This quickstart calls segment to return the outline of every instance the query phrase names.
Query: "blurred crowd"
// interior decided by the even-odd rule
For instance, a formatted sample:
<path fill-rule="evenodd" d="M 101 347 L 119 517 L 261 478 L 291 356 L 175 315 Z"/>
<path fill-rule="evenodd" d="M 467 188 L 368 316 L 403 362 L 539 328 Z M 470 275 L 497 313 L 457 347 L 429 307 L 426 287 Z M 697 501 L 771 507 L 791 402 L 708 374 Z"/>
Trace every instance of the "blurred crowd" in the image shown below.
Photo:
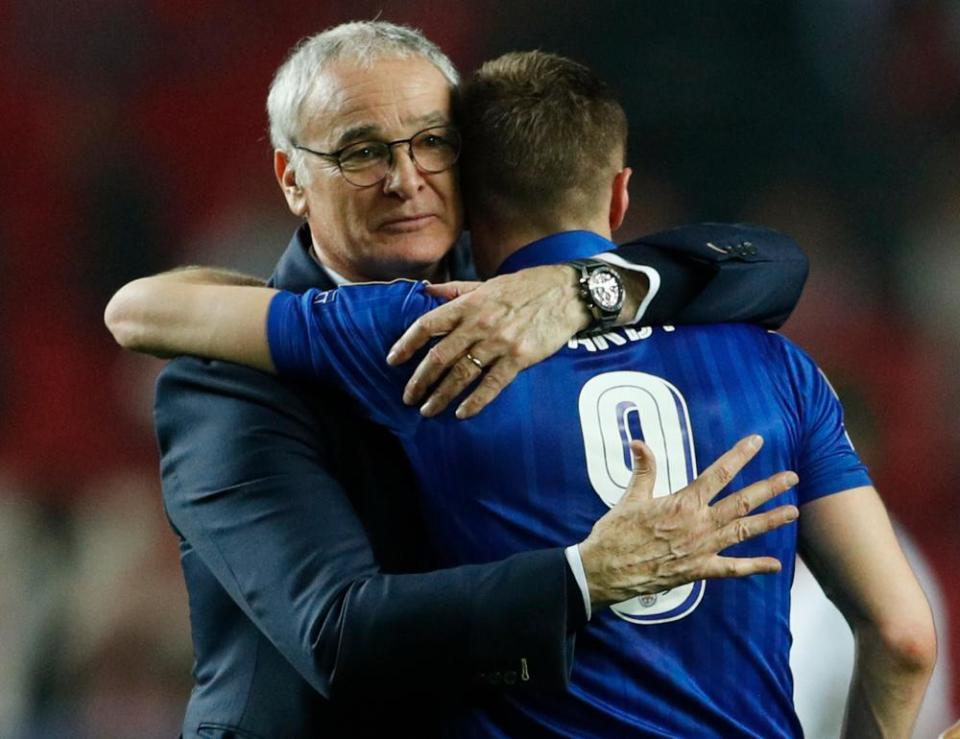
<path fill-rule="evenodd" d="M 543 48 L 583 60 L 619 89 L 630 119 L 634 206 L 621 239 L 685 222 L 712 220 L 759 222 L 793 235 L 811 257 L 812 275 L 798 309 L 784 330 L 816 357 L 845 402 L 851 434 L 899 526 L 908 534 L 941 594 L 941 661 L 960 677 L 960 529 L 953 482 L 960 474 L 960 431 L 951 420 L 960 403 L 960 156 L 960 4 L 949 0 L 831 0 L 670 3 L 567 0 L 561 14 L 547 1 L 262 3 L 104 0 L 0 3 L 0 137 L 7 153 L 0 168 L 0 330 L 9 348 L 0 383 L 0 737 L 146 737 L 175 735 L 190 684 L 189 628 L 175 540 L 163 516 L 151 422 L 152 384 L 162 363 L 118 352 L 101 323 L 102 308 L 113 291 L 129 279 L 184 263 L 212 263 L 266 276 L 294 228 L 272 176 L 264 103 L 271 74 L 298 37 L 351 18 L 382 17 L 419 26 L 467 72 L 482 60 L 511 49 Z M 960 713 L 960 678 L 948 687 L 948 712 Z"/>

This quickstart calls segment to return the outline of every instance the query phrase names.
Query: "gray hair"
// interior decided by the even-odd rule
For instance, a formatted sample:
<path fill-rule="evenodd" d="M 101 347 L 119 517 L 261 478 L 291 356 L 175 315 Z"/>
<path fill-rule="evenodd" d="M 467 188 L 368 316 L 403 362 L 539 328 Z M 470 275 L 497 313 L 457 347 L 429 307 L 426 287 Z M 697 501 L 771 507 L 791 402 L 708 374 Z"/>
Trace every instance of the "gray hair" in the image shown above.
<path fill-rule="evenodd" d="M 270 87 L 267 102 L 271 142 L 274 148 L 286 152 L 300 180 L 305 184 L 309 181 L 302 165 L 302 153 L 294 147 L 301 130 L 305 104 L 317 87 L 322 72 L 329 63 L 341 59 L 349 59 L 365 69 L 381 58 L 407 58 L 419 55 L 434 64 L 455 90 L 459 84 L 459 74 L 450 59 L 418 29 L 382 21 L 358 21 L 338 25 L 303 39 L 294 47 L 276 73 Z"/>

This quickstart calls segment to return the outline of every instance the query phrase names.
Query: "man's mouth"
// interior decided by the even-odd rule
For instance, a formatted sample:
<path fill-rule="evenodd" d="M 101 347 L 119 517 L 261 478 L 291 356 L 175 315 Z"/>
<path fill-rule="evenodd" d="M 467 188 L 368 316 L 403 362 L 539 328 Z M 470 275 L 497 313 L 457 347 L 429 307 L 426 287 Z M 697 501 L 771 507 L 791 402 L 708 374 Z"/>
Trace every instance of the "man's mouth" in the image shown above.
<path fill-rule="evenodd" d="M 390 232 L 401 233 L 413 232 L 429 226 L 438 218 L 435 214 L 428 213 L 397 217 L 389 219 L 381 224 L 380 229 Z"/>

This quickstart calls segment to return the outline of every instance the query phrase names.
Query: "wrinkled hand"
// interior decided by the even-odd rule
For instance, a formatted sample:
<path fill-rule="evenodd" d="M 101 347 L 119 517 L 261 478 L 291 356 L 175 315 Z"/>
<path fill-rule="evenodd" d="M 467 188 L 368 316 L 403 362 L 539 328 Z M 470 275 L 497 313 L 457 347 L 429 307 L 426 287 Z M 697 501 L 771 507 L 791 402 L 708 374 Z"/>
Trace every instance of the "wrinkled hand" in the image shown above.
<path fill-rule="evenodd" d="M 648 447 L 639 441 L 632 442 L 634 471 L 630 485 L 617 505 L 595 524 L 589 536 L 579 546 L 592 604 L 600 606 L 624 601 L 637 595 L 655 593 L 703 579 L 746 576 L 780 571 L 781 563 L 773 557 L 743 558 L 720 556 L 718 552 L 796 520 L 800 514 L 794 505 L 786 505 L 757 515 L 748 515 L 755 509 L 795 485 L 799 479 L 794 472 L 783 472 L 749 486 L 715 504 L 709 504 L 757 452 L 762 445 L 762 437 L 752 436 L 742 440 L 722 456 L 691 484 L 672 495 L 654 498 L 655 461 Z"/>
<path fill-rule="evenodd" d="M 576 333 L 589 325 L 590 315 L 578 298 L 574 269 L 563 265 L 549 265 L 524 270 L 518 273 L 499 276 L 482 283 L 454 282 L 427 288 L 434 295 L 450 298 L 449 302 L 420 317 L 391 348 L 387 360 L 392 366 L 407 361 L 433 337 L 444 336 L 427 354 L 413 373 L 405 389 L 403 399 L 408 405 L 418 404 L 432 387 L 432 393 L 420 409 L 424 416 L 433 416 L 441 412 L 469 386 L 479 379 L 478 387 L 457 407 L 456 416 L 463 419 L 473 416 L 493 400 L 524 369 L 552 355 Z"/>

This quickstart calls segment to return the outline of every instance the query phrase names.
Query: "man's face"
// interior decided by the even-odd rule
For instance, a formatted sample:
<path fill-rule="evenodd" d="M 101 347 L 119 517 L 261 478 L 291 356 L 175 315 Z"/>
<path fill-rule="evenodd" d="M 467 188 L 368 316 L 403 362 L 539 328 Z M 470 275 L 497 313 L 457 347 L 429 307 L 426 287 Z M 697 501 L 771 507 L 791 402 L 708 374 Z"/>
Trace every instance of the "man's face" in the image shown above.
<path fill-rule="evenodd" d="M 455 167 L 436 174 L 422 173 L 410 159 L 407 145 L 393 146 L 393 166 L 383 181 L 370 187 L 358 187 L 345 180 L 334 162 L 304 152 L 312 179 L 302 190 L 315 250 L 321 261 L 350 280 L 435 277 L 435 267 L 456 240 L 462 228 L 462 210 Z M 419 56 L 406 59 L 382 59 L 365 69 L 349 61 L 337 62 L 324 73 L 318 95 L 325 103 L 306 109 L 308 117 L 299 144 L 321 151 L 332 152 L 357 141 L 406 139 L 423 129 L 452 122 L 449 82 L 433 64 Z"/>

